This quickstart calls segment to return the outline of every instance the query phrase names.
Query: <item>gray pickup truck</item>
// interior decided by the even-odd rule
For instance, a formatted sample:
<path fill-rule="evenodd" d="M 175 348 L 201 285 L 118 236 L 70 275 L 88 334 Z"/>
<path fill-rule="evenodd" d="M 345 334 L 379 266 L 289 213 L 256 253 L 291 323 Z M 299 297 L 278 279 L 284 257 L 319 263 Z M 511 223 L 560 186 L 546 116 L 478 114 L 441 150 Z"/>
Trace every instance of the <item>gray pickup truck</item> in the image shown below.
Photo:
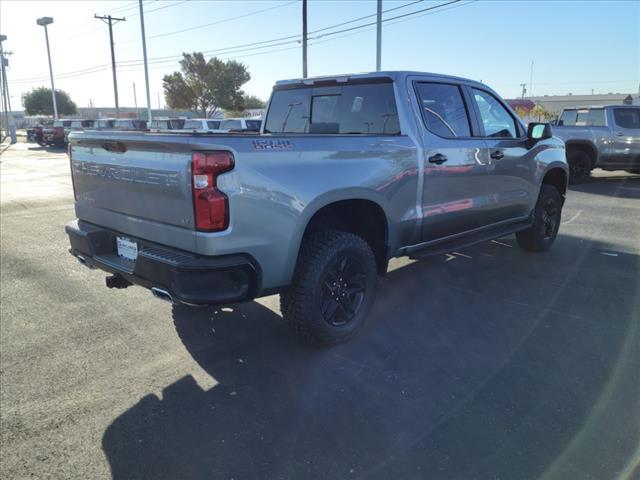
<path fill-rule="evenodd" d="M 567 158 L 570 169 L 570 183 L 580 183 L 585 181 L 589 176 L 592 169 L 599 168 L 606 170 L 625 170 L 631 173 L 640 174 L 640 106 L 612 105 L 613 106 L 565 109 L 561 114 L 556 125 L 552 129 L 554 135 L 565 141 Z"/>
<path fill-rule="evenodd" d="M 378 275 L 386 273 L 389 258 L 408 255 L 415 258 L 449 251 L 513 233 L 524 251 L 548 250 L 558 233 L 568 178 L 563 142 L 552 137 L 549 124 L 530 124 L 527 130 L 503 100 L 486 85 L 461 78 L 415 72 L 381 72 L 277 82 L 273 90 L 260 134 L 166 134 L 89 131 L 71 133 L 70 157 L 77 219 L 66 226 L 73 255 L 84 265 L 108 271 L 107 286 L 121 289 L 134 283 L 150 289 L 157 298 L 190 305 L 223 305 L 280 292 L 282 315 L 298 333 L 321 344 L 333 344 L 346 340 L 358 330 L 373 302 Z"/>

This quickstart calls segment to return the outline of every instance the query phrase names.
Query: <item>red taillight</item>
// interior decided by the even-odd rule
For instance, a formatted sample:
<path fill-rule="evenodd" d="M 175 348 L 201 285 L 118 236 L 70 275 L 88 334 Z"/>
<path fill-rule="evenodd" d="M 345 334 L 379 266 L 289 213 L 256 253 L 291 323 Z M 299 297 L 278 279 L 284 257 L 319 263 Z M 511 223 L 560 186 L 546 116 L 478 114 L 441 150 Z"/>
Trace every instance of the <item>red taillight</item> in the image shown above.
<path fill-rule="evenodd" d="M 229 209 L 227 196 L 217 189 L 216 180 L 218 175 L 233 169 L 234 161 L 232 154 L 225 151 L 217 151 L 213 152 L 194 152 L 192 156 L 193 170 L 192 186 L 193 192 L 196 229 L 202 231 L 221 231 L 229 227 Z"/>

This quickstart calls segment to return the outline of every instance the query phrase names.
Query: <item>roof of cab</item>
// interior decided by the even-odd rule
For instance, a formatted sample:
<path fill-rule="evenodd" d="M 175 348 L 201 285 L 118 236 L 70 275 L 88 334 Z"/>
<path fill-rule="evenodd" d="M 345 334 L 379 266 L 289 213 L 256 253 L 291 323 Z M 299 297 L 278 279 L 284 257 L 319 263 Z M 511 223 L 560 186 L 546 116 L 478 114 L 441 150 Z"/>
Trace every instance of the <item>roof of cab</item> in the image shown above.
<path fill-rule="evenodd" d="M 321 76 L 316 77 L 281 80 L 276 82 L 276 87 L 297 84 L 303 84 L 312 85 L 316 82 L 328 81 L 335 80 L 339 82 L 346 82 L 356 80 L 366 79 L 387 78 L 397 82 L 404 80 L 409 76 L 419 76 L 435 78 L 445 80 L 483 85 L 482 83 L 466 78 L 427 72 L 411 71 L 380 71 L 378 72 L 371 72 Z"/>

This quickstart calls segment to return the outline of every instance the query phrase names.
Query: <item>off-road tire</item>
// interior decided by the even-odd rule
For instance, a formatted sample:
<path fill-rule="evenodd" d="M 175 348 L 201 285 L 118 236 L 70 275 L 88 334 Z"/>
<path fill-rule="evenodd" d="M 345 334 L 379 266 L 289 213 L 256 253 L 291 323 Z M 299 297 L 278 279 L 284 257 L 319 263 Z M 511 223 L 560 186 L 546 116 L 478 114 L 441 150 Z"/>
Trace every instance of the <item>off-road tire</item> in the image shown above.
<path fill-rule="evenodd" d="M 347 341 L 361 328 L 374 300 L 377 277 L 376 262 L 371 246 L 360 237 L 350 233 L 330 230 L 312 234 L 303 240 L 292 283 L 280 296 L 281 311 L 284 318 L 294 331 L 313 343 L 324 346 L 334 345 Z M 345 256 L 352 257 L 363 271 L 364 297 L 354 317 L 342 326 L 334 326 L 325 319 L 321 310 L 323 290 L 323 281 L 331 267 Z"/>
<path fill-rule="evenodd" d="M 532 227 L 516 233 L 516 241 L 523 250 L 531 252 L 537 252 L 546 251 L 550 249 L 557 235 L 561 220 L 562 199 L 560 193 L 554 186 L 543 184 L 541 188 L 534 212 Z M 549 208 L 552 207 L 556 209 L 556 213 L 553 219 L 553 228 L 549 231 Z"/>
<path fill-rule="evenodd" d="M 591 159 L 588 154 L 580 150 L 574 150 L 567 153 L 567 161 L 569 165 L 570 172 L 569 173 L 569 184 L 579 184 L 583 183 L 589 179 L 592 168 L 592 164 Z"/>

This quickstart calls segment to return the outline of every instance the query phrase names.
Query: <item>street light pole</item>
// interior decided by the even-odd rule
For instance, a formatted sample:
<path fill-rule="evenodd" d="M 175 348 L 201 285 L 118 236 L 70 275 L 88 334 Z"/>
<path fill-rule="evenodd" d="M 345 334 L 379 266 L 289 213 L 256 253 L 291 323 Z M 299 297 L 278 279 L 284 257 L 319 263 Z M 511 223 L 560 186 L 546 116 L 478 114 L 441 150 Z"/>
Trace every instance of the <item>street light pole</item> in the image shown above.
<path fill-rule="evenodd" d="M 376 34 L 376 71 L 381 71 L 381 53 L 382 31 L 382 0 L 377 0 L 377 11 Z"/>
<path fill-rule="evenodd" d="M 302 23 L 302 52 L 303 74 L 303 78 L 307 78 L 308 74 L 307 69 L 307 0 L 302 0 L 302 16 L 303 14 Z"/>
<path fill-rule="evenodd" d="M 49 68 L 50 72 L 51 86 L 52 97 L 54 114 L 54 119 L 58 121 L 58 114 L 56 98 L 55 91 L 54 81 L 50 51 L 47 26 L 48 25 L 53 23 L 53 17 L 42 17 L 37 20 L 37 24 L 44 27 L 48 59 Z"/>
<path fill-rule="evenodd" d="M 147 110 L 148 122 L 151 123 L 152 119 L 150 95 L 149 83 L 149 79 L 147 57 L 146 42 L 144 21 L 143 10 L 143 5 L 142 0 L 139 0 L 139 7 L 140 15 L 141 29 L 143 52 L 144 65 L 145 77 L 146 88 Z"/>

